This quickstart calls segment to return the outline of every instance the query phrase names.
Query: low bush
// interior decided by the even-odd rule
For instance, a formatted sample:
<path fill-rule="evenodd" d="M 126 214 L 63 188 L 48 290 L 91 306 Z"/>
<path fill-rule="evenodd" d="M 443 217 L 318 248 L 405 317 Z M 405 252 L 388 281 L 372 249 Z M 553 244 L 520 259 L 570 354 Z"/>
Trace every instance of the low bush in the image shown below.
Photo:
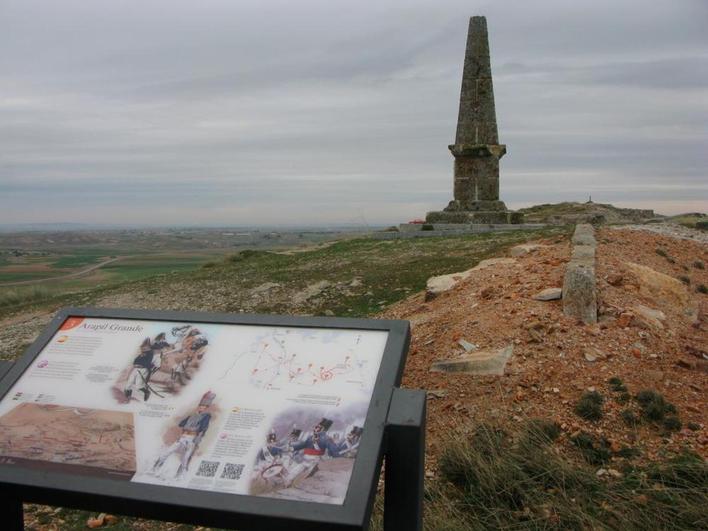
<path fill-rule="evenodd" d="M 610 390 L 614 392 L 626 392 L 627 389 L 622 380 L 618 377 L 613 377 L 608 380 L 610 386 Z"/>
<path fill-rule="evenodd" d="M 676 410 L 675 406 L 664 399 L 663 395 L 653 390 L 643 390 L 637 394 L 636 399 L 642 411 L 642 417 L 649 421 L 660 422 L 669 414 L 675 414 Z"/>
<path fill-rule="evenodd" d="M 631 397 L 630 393 L 625 391 L 626 392 L 621 392 L 617 395 L 615 397 L 615 401 L 620 404 L 625 404 L 630 401 Z"/>
<path fill-rule="evenodd" d="M 577 415 L 584 419 L 593 421 L 601 419 L 603 414 L 602 409 L 602 405 L 604 400 L 601 394 L 596 391 L 591 391 L 583 394 L 575 407 L 575 411 Z"/>
<path fill-rule="evenodd" d="M 585 432 L 582 432 L 571 439 L 571 441 L 580 451 L 584 459 L 589 463 L 595 465 L 600 465 L 609 461 L 611 457 L 610 444 L 606 439 L 600 439 L 596 440 L 593 436 Z"/>
<path fill-rule="evenodd" d="M 553 450 L 553 445 L 546 436 L 547 430 L 554 431 L 552 422 L 530 421 L 517 433 L 509 433 L 490 425 L 482 425 L 470 432 L 451 433 L 439 462 L 440 479 L 427 482 L 425 496 L 426 512 L 425 531 L 452 531 L 498 529 L 525 529 L 530 530 L 553 529 L 705 529 L 708 498 L 708 465 L 698 456 L 686 454 L 648 465 L 631 466 L 625 462 L 624 475 L 616 478 L 605 475 L 600 478 L 595 473 L 598 465 L 606 462 L 611 454 L 606 441 L 594 439 L 590 434 L 583 433 L 572 440 L 592 466 L 575 462 Z M 627 458 L 634 457 L 639 453 L 635 448 L 623 448 L 616 455 Z M 381 525 L 377 522 L 372 531 L 379 531 Z"/>
<path fill-rule="evenodd" d="M 0 307 L 20 306 L 21 305 L 35 303 L 50 299 L 52 296 L 51 292 L 46 288 L 42 286 L 33 286 L 22 288 L 10 289 L 0 292 Z"/>
<path fill-rule="evenodd" d="M 680 431 L 682 424 L 679 418 L 675 415 L 666 416 L 663 420 L 663 425 L 666 430 L 671 432 Z"/>

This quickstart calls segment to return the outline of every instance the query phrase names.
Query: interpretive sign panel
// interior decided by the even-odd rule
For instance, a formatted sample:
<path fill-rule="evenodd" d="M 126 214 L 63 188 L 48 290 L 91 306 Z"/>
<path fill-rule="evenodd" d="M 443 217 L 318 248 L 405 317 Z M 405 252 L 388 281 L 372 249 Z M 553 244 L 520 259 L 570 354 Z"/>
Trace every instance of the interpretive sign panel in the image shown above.
<path fill-rule="evenodd" d="M 0 409 L 0 479 L 16 469 L 83 478 L 112 485 L 123 483 L 127 493 L 151 485 L 161 487 L 155 493 L 183 490 L 236 495 L 233 499 L 250 500 L 243 512 L 268 514 L 268 505 L 252 504 L 258 498 L 267 498 L 271 509 L 309 502 L 343 507 L 350 523 L 355 512 L 362 512 L 356 521 L 370 511 L 371 489 L 380 463 L 382 427 L 393 387 L 399 382 L 408 340 L 408 324 L 398 321 L 299 318 L 70 309 L 62 311 L 53 324 L 2 382 Z M 230 511 L 240 510 L 232 501 Z"/>

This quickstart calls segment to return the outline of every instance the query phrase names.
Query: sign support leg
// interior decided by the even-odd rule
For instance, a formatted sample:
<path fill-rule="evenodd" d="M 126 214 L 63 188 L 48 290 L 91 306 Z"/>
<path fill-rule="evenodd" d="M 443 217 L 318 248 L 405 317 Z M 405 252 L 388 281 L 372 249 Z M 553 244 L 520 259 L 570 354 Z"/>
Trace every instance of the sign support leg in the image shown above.
<path fill-rule="evenodd" d="M 394 391 L 387 419 L 386 431 L 384 521 L 384 531 L 406 530 L 417 531 L 422 530 L 424 481 L 426 392 L 422 390 L 397 389 Z"/>
<path fill-rule="evenodd" d="M 9 531 L 22 531 L 24 528 L 24 520 L 22 500 L 6 490 L 4 491 L 0 491 L 0 495 L 2 498 L 0 505 L 2 508 L 2 513 L 3 529 L 7 529 Z"/>

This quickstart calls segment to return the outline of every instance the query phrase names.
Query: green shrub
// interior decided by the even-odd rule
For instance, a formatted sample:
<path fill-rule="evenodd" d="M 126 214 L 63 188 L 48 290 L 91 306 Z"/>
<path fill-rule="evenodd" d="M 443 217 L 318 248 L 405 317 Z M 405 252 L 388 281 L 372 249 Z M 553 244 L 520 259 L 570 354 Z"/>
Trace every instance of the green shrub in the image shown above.
<path fill-rule="evenodd" d="M 434 225 L 432 224 L 423 224 L 421 228 L 422 231 L 433 231 L 434 229 Z"/>
<path fill-rule="evenodd" d="M 580 451 L 584 459 L 589 463 L 595 465 L 599 465 L 607 462 L 611 459 L 611 454 L 609 442 L 605 439 L 596 440 L 593 436 L 585 432 L 582 432 L 570 440 Z"/>
<path fill-rule="evenodd" d="M 692 265 L 693 265 L 693 267 L 697 269 L 704 270 L 705 268 L 705 267 L 704 263 L 700 260 L 695 260 Z"/>
<path fill-rule="evenodd" d="M 669 256 L 668 255 L 667 252 L 663 249 L 659 248 L 658 247 L 655 251 L 657 255 L 661 256 L 665 258 Z"/>
<path fill-rule="evenodd" d="M 708 288 L 703 284 L 701 284 L 697 286 L 696 290 L 698 293 L 707 294 L 708 292 Z"/>
<path fill-rule="evenodd" d="M 593 391 L 584 393 L 574 408 L 577 415 L 584 419 L 594 421 L 602 418 L 602 410 L 603 398 L 601 394 L 596 391 Z"/>
<path fill-rule="evenodd" d="M 560 436 L 561 428 L 557 422 L 545 419 L 532 419 L 527 424 L 524 432 L 524 436 L 533 438 L 533 441 L 540 444 L 544 444 L 553 442 Z"/>
<path fill-rule="evenodd" d="M 690 285 L 691 281 L 689 277 L 685 275 L 682 275 L 678 277 L 681 282 L 687 285 Z"/>
<path fill-rule="evenodd" d="M 631 398 L 631 394 L 630 396 L 629 392 L 624 391 L 615 396 L 615 401 L 620 404 L 626 404 Z"/>
<path fill-rule="evenodd" d="M 681 430 L 682 424 L 680 419 L 675 415 L 668 415 L 663 420 L 663 425 L 666 430 L 672 432 Z"/>
<path fill-rule="evenodd" d="M 618 377 L 611 377 L 608 381 L 611 391 L 616 392 L 626 392 L 627 389 L 622 380 Z"/>
<path fill-rule="evenodd" d="M 636 399 L 640 406 L 642 411 L 642 416 L 649 421 L 659 422 L 663 421 L 667 414 L 675 414 L 676 410 L 675 406 L 664 399 L 663 395 L 653 390 L 643 390 L 637 394 Z"/>
<path fill-rule="evenodd" d="M 20 287 L 0 292 L 0 307 L 7 307 L 40 302 L 50 299 L 52 297 L 52 293 L 44 286 L 32 286 L 28 287 Z"/>

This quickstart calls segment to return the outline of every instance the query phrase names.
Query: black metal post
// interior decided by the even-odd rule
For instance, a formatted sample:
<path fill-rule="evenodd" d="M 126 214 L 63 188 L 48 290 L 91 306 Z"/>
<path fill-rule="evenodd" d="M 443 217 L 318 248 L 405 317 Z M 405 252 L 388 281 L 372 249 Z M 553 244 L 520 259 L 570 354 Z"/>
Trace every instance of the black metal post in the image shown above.
<path fill-rule="evenodd" d="M 20 531 L 24 529 L 23 505 L 21 499 L 8 491 L 8 489 L 1 489 L 0 494 L 1 498 L 0 503 L 3 524 L 2 528 L 11 531 Z"/>
<path fill-rule="evenodd" d="M 3 516 L 3 528 L 9 531 L 18 531 L 24 529 L 24 520 L 22 500 L 6 488 L 0 490 L 0 512 Z M 0 381 L 12 367 L 14 362 L 6 360 L 0 360 Z"/>
<path fill-rule="evenodd" d="M 418 531 L 422 530 L 423 510 L 425 443 L 426 393 L 422 390 L 412 390 L 395 388 L 387 419 L 386 432 L 384 520 L 384 531 Z"/>

